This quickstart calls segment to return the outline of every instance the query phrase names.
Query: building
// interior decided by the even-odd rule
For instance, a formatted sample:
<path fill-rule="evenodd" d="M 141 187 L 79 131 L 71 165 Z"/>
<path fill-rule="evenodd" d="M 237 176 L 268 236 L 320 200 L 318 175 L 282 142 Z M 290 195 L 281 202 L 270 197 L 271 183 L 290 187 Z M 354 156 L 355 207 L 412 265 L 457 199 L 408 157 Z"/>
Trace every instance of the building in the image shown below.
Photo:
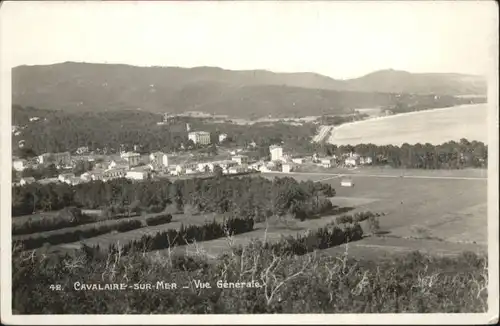
<path fill-rule="evenodd" d="M 58 176 L 58 180 L 61 182 L 63 182 L 68 183 L 66 182 L 72 178 L 75 178 L 75 174 L 73 173 L 63 173 L 65 174 L 61 174 Z"/>
<path fill-rule="evenodd" d="M 350 156 L 345 159 L 344 164 L 347 166 L 356 166 L 360 164 L 360 156 L 356 154 L 351 154 Z"/>
<path fill-rule="evenodd" d="M 18 159 L 13 161 L 12 166 L 14 170 L 20 172 L 27 168 L 27 160 L 23 159 Z"/>
<path fill-rule="evenodd" d="M 127 179 L 136 180 L 144 180 L 148 179 L 149 175 L 147 171 L 141 170 L 137 170 L 139 171 L 127 171 L 125 176 Z"/>
<path fill-rule="evenodd" d="M 347 178 L 343 178 L 341 181 L 341 186 L 346 187 L 353 187 L 354 185 L 353 181 L 351 180 L 353 179 Z"/>
<path fill-rule="evenodd" d="M 85 181 L 77 177 L 71 177 L 67 179 L 66 178 L 65 183 L 66 183 L 73 186 L 80 184 L 85 182 Z"/>
<path fill-rule="evenodd" d="M 271 161 L 280 161 L 283 157 L 283 148 L 280 146 L 273 145 L 269 147 L 269 150 L 271 154 Z"/>
<path fill-rule="evenodd" d="M 220 134 L 219 133 L 218 141 L 219 139 L 219 143 L 225 142 L 224 141 L 227 139 L 228 135 L 224 133 Z"/>
<path fill-rule="evenodd" d="M 80 175 L 80 179 L 81 179 L 86 182 L 92 181 L 92 174 L 90 172 L 86 172 Z"/>
<path fill-rule="evenodd" d="M 237 155 L 232 157 L 232 161 L 234 161 L 238 163 L 240 165 L 244 164 L 248 164 L 248 156 L 244 155 Z"/>
<path fill-rule="evenodd" d="M 360 164 L 364 165 L 368 165 L 372 164 L 373 160 L 372 157 L 366 156 L 368 157 L 360 157 Z"/>
<path fill-rule="evenodd" d="M 210 162 L 205 162 L 203 163 L 199 163 L 198 166 L 198 171 L 203 173 L 204 172 L 213 172 L 214 168 L 214 163 Z"/>
<path fill-rule="evenodd" d="M 70 166 L 72 162 L 71 160 L 71 156 L 69 152 L 62 152 L 60 153 L 45 153 L 39 156 L 38 157 L 38 162 L 41 164 L 51 164 L 51 163 L 55 164 L 59 166 Z"/>
<path fill-rule="evenodd" d="M 156 151 L 158 152 L 151 153 L 149 156 L 150 163 L 156 166 L 164 167 L 168 167 L 168 155 L 160 151 Z"/>
<path fill-rule="evenodd" d="M 333 166 L 335 166 L 335 158 L 333 157 L 328 157 L 324 158 L 321 158 L 320 160 L 320 164 L 322 167 L 329 168 Z"/>
<path fill-rule="evenodd" d="M 33 177 L 24 177 L 26 178 L 21 178 L 20 183 L 21 186 L 29 184 L 36 182 L 35 178 Z"/>
<path fill-rule="evenodd" d="M 199 131 L 195 131 L 197 132 L 190 132 L 188 135 L 188 139 L 192 140 L 194 144 L 207 145 L 211 143 L 210 134 L 209 132 Z"/>
<path fill-rule="evenodd" d="M 131 165 L 130 165 L 129 161 L 128 161 L 124 159 L 117 159 L 111 161 L 108 166 L 107 169 L 126 169 L 126 170 L 130 169 Z"/>
<path fill-rule="evenodd" d="M 247 172 L 248 168 L 245 166 L 233 166 L 235 167 L 231 167 L 227 170 L 228 174 L 234 174 Z"/>
<path fill-rule="evenodd" d="M 41 179 L 37 181 L 38 184 L 45 185 L 50 184 L 57 183 L 59 182 L 58 178 L 43 178 L 45 179 Z"/>
<path fill-rule="evenodd" d="M 290 173 L 292 170 L 292 166 L 289 164 L 283 164 L 282 167 L 282 172 L 285 173 Z"/>
<path fill-rule="evenodd" d="M 125 152 L 120 155 L 120 157 L 128 162 L 129 167 L 136 166 L 140 164 L 142 160 L 141 161 L 141 156 L 139 153 L 131 152 Z"/>
<path fill-rule="evenodd" d="M 302 157 L 298 157 L 296 158 L 292 158 L 292 162 L 296 164 L 304 164 L 306 160 L 306 159 Z"/>
<path fill-rule="evenodd" d="M 103 176 L 103 180 L 110 180 L 120 178 L 122 178 L 126 176 L 127 172 L 125 169 L 119 168 L 114 168 L 116 169 L 111 169 L 106 171 L 102 174 Z"/>

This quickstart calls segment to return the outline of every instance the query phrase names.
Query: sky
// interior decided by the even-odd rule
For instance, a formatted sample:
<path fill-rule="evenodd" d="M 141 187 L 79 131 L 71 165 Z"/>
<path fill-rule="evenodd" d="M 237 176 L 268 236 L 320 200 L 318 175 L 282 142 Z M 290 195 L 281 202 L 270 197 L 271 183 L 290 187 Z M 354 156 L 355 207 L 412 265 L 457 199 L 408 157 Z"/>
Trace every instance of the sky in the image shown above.
<path fill-rule="evenodd" d="M 377 70 L 392 69 L 414 72 L 452 72 L 484 75 L 490 67 L 498 23 L 496 2 L 487 1 L 382 1 L 366 2 L 316 1 L 310 2 L 294 1 L 286 3 L 270 2 L 130 2 L 124 1 L 102 2 L 4 2 L 0 10 L 0 64 L 9 68 L 20 65 L 49 64 L 68 61 L 104 63 L 120 63 L 143 66 L 178 66 L 182 67 L 213 66 L 235 70 L 263 69 L 279 72 L 314 72 L 341 79 L 355 78 Z"/>

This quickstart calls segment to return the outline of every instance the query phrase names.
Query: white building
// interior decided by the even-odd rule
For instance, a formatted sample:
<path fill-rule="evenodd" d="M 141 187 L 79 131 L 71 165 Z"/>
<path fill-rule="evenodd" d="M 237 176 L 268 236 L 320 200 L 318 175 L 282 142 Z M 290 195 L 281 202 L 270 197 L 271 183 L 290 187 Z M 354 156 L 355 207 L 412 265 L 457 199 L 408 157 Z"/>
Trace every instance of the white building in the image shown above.
<path fill-rule="evenodd" d="M 62 152 L 60 153 L 45 153 L 39 156 L 38 157 L 38 162 L 41 164 L 48 164 L 53 163 L 60 166 L 67 166 L 71 165 L 71 156 L 69 152 Z"/>
<path fill-rule="evenodd" d="M 130 167 L 131 166 L 135 166 L 140 164 L 141 162 L 141 156 L 139 153 L 131 152 L 121 153 L 121 158 L 127 161 Z"/>
<path fill-rule="evenodd" d="M 19 172 L 25 170 L 23 169 L 27 168 L 27 160 L 23 159 L 17 159 L 19 160 L 14 160 L 12 164 L 14 170 Z"/>
<path fill-rule="evenodd" d="M 207 170 L 211 172 L 213 172 L 214 168 L 214 163 L 210 162 L 206 162 L 202 163 L 199 163 L 198 166 L 198 171 L 203 173 L 204 172 Z"/>
<path fill-rule="evenodd" d="M 148 177 L 148 172 L 146 171 L 127 171 L 125 176 L 127 179 L 136 180 L 146 180 Z"/>
<path fill-rule="evenodd" d="M 156 151 L 158 152 L 151 153 L 149 156 L 149 159 L 150 163 L 159 166 L 164 167 L 168 167 L 168 155 L 160 151 Z"/>
<path fill-rule="evenodd" d="M 271 154 L 271 161 L 278 161 L 282 159 L 283 157 L 283 148 L 280 146 L 273 145 L 269 147 L 269 150 Z"/>
<path fill-rule="evenodd" d="M 346 166 L 355 166 L 359 165 L 360 161 L 360 159 L 361 158 L 352 156 L 347 158 L 346 158 L 344 162 Z"/>
<path fill-rule="evenodd" d="M 20 183 L 20 185 L 25 185 L 30 184 L 36 182 L 35 178 L 33 177 L 24 177 L 26 178 L 21 178 Z"/>
<path fill-rule="evenodd" d="M 248 156 L 244 155 L 237 155 L 232 157 L 232 161 L 234 161 L 238 163 L 240 165 L 244 164 L 248 164 Z"/>
<path fill-rule="evenodd" d="M 290 173 L 292 170 L 292 166 L 289 164 L 283 164 L 282 167 L 282 172 L 286 173 Z"/>
<path fill-rule="evenodd" d="M 231 167 L 227 170 L 229 174 L 234 174 L 247 172 L 248 168 L 245 166 L 233 166 L 235 167 Z"/>
<path fill-rule="evenodd" d="M 366 156 L 368 157 L 360 157 L 360 164 L 365 164 L 367 165 L 372 164 L 373 160 L 372 157 Z"/>
<path fill-rule="evenodd" d="M 61 174 L 58 176 L 58 180 L 61 182 L 63 182 L 67 183 L 68 179 L 69 181 L 70 179 L 75 177 L 75 174 L 73 173 L 63 173 L 65 174 Z"/>
<path fill-rule="evenodd" d="M 221 134 L 219 134 L 218 140 L 219 138 L 219 143 L 220 143 L 226 140 L 228 136 L 227 134 L 223 133 Z"/>
<path fill-rule="evenodd" d="M 304 164 L 306 160 L 305 159 L 305 158 L 300 157 L 298 158 L 292 158 L 292 162 L 296 164 Z"/>
<path fill-rule="evenodd" d="M 335 158 L 333 157 L 327 157 L 325 158 L 321 158 L 320 160 L 320 164 L 322 167 L 329 168 L 335 165 Z"/>
<path fill-rule="evenodd" d="M 341 186 L 346 187 L 353 187 L 354 185 L 353 181 L 349 178 L 343 178 L 341 181 Z"/>
<path fill-rule="evenodd" d="M 210 134 L 209 132 L 199 131 L 195 131 L 197 132 L 190 132 L 188 135 L 188 139 L 192 140 L 194 144 L 207 145 L 211 143 Z"/>

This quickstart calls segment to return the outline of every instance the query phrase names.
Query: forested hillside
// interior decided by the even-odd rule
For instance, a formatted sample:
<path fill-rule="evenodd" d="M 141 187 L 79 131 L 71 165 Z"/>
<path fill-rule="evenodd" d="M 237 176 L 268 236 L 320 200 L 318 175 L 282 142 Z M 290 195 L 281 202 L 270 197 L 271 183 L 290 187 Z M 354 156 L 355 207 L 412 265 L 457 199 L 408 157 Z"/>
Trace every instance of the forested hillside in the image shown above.
<path fill-rule="evenodd" d="M 432 74 L 428 76 L 399 72 L 385 71 L 355 79 L 342 81 L 319 75 L 307 73 L 279 74 L 266 71 L 232 71 L 209 67 L 187 68 L 165 67 L 138 67 L 123 65 L 92 64 L 67 62 L 60 64 L 41 66 L 22 66 L 14 68 L 12 72 L 13 104 L 73 112 L 89 111 L 98 112 L 107 111 L 136 110 L 179 113 L 189 111 L 198 111 L 228 115 L 234 117 L 256 118 L 265 116 L 284 117 L 345 113 L 357 108 L 385 107 L 390 108 L 400 105 L 412 107 L 416 105 L 430 108 L 451 106 L 470 102 L 470 100 L 456 98 L 451 95 L 471 94 L 485 95 L 485 87 L 480 78 L 472 76 Z"/>

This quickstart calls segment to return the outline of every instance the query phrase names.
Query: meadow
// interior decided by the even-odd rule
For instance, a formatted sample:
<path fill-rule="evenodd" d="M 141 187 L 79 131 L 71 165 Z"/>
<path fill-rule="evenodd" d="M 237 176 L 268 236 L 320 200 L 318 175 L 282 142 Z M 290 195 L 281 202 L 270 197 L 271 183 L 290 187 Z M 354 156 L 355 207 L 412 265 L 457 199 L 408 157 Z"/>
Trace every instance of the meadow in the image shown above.
<path fill-rule="evenodd" d="M 338 145 L 352 145 L 364 143 L 372 143 L 376 145 L 401 145 L 405 143 L 415 144 L 422 143 L 440 144 L 452 140 L 458 141 L 462 138 L 471 139 L 488 143 L 488 104 L 476 104 L 474 105 L 465 105 L 448 108 L 407 113 L 344 124 L 334 128 L 327 142 Z"/>

